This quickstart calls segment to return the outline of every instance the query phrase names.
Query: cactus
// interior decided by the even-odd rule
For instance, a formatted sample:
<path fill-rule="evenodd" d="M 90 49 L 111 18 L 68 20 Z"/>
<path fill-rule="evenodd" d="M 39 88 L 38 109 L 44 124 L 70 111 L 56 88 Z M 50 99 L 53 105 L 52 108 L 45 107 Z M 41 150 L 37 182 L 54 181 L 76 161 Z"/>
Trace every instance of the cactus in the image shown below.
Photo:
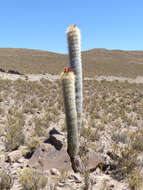
<path fill-rule="evenodd" d="M 73 72 L 72 72 L 70 68 L 65 68 L 64 73 L 63 72 L 61 76 L 63 91 L 64 102 L 66 118 L 67 134 L 68 147 L 67 151 L 72 161 L 75 158 L 78 153 L 79 149 L 78 131 L 77 124 L 77 116 L 75 98 L 75 76 Z"/>
<path fill-rule="evenodd" d="M 82 103 L 83 99 L 82 90 L 82 68 L 81 59 L 80 36 L 80 31 L 73 23 L 72 25 L 68 27 L 67 32 L 68 47 L 69 53 L 69 64 L 73 71 L 75 75 L 75 84 L 76 100 L 76 104 L 77 118 L 77 122 L 79 137 L 80 135 L 80 130 L 82 123 Z"/>

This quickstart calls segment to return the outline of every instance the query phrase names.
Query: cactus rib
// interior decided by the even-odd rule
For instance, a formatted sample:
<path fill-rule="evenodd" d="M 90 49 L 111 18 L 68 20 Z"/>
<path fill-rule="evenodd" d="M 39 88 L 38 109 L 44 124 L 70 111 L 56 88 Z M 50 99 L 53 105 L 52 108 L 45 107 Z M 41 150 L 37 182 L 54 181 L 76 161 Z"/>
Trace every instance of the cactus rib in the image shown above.
<path fill-rule="evenodd" d="M 82 90 L 82 71 L 81 54 L 81 46 L 80 41 L 81 37 L 80 35 L 80 31 L 73 23 L 72 25 L 68 27 L 67 32 L 68 47 L 69 53 L 69 64 L 73 71 L 75 75 L 75 82 L 76 100 L 76 104 L 77 118 L 78 132 L 80 133 L 80 130 L 82 123 L 82 103 L 83 99 Z M 79 137 L 80 135 L 79 133 Z"/>
<path fill-rule="evenodd" d="M 67 135 L 68 147 L 67 151 L 71 159 L 76 158 L 74 157 L 78 154 L 79 148 L 78 130 L 77 125 L 77 114 L 76 110 L 75 95 L 75 77 L 73 72 L 65 69 L 65 71 L 61 76 L 63 91 L 64 102 L 66 117 Z"/>

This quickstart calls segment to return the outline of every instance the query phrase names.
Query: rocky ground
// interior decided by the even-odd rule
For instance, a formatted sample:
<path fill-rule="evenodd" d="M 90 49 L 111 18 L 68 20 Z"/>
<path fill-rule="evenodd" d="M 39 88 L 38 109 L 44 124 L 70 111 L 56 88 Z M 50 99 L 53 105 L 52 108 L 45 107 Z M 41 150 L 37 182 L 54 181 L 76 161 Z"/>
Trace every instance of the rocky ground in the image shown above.
<path fill-rule="evenodd" d="M 143 157 L 142 153 L 143 149 L 142 140 L 143 132 L 142 128 L 143 124 L 143 77 L 138 77 L 135 79 L 111 77 L 106 77 L 85 78 L 83 93 L 84 98 L 83 107 L 83 124 L 81 132 L 81 157 L 85 166 L 85 170 L 82 174 L 73 172 L 68 155 L 66 152 L 67 143 L 66 134 L 65 118 L 62 95 L 62 89 L 59 76 L 46 74 L 36 75 L 19 75 L 0 72 L 0 161 L 1 172 L 0 177 L 0 189 L 22 190 L 34 190 L 38 189 L 55 190 L 65 189 L 78 190 L 89 189 L 94 190 L 141 190 L 143 187 L 142 185 L 143 173 L 142 169 L 143 165 Z"/>
<path fill-rule="evenodd" d="M 60 79 L 60 76 L 58 75 L 54 75 L 46 73 L 42 74 L 29 74 L 25 75 L 17 74 L 13 74 L 4 72 L 0 72 L 0 78 L 3 79 L 15 80 L 19 79 L 33 81 L 39 81 L 40 79 L 44 79 L 53 80 Z M 143 83 L 143 78 L 142 76 L 138 76 L 135 78 L 122 77 L 110 76 L 99 76 L 95 75 L 95 77 L 85 77 L 84 80 L 95 80 L 100 81 L 104 80 L 109 81 L 113 81 L 117 80 L 121 82 L 126 82 L 126 81 L 130 83 Z"/>

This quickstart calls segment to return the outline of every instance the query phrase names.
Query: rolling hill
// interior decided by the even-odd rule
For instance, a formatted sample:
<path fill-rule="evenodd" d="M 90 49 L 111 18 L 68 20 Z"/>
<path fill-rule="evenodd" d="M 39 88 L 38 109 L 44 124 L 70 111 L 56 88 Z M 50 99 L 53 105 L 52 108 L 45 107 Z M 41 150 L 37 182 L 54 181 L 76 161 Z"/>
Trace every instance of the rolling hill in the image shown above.
<path fill-rule="evenodd" d="M 135 78 L 137 76 L 143 76 L 143 51 L 125 51 L 117 50 L 97 49 L 93 49 L 82 52 L 83 72 L 84 76 L 88 76 L 92 77 L 95 75 L 115 76 Z M 64 66 L 68 65 L 68 54 L 62 54 L 45 51 L 38 50 L 34 50 L 18 48 L 0 48 L 0 68 L 6 71 L 10 70 L 14 70 L 24 74 L 38 74 L 42 73 L 59 74 L 62 72 Z"/>

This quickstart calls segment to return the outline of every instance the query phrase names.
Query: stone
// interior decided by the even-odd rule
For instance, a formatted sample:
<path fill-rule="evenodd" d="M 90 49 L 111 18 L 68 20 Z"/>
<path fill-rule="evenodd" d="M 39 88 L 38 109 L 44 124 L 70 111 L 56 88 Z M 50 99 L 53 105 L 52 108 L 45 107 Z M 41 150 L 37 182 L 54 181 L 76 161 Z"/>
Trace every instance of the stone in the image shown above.
<path fill-rule="evenodd" d="M 78 173 L 72 173 L 71 176 L 70 174 L 68 178 L 73 181 L 77 183 L 82 183 L 82 178 L 80 174 Z"/>
<path fill-rule="evenodd" d="M 17 150 L 13 151 L 9 153 L 7 153 L 6 158 L 7 156 L 6 161 L 8 161 L 10 163 L 14 163 L 15 162 L 22 157 L 22 154 L 20 150 Z"/>
<path fill-rule="evenodd" d="M 43 167 L 43 170 L 49 170 L 53 168 L 55 168 L 59 170 L 59 171 L 66 170 L 72 170 L 71 166 L 70 159 L 66 150 L 62 145 L 59 149 L 59 145 L 57 149 L 55 148 L 57 147 L 48 143 L 43 143 L 36 149 L 34 153 L 30 159 L 28 164 L 30 167 L 39 168 Z"/>
<path fill-rule="evenodd" d="M 65 170 L 66 171 L 72 170 L 71 163 L 69 156 L 65 147 L 61 145 L 59 146 L 48 143 L 43 143 L 37 148 L 32 156 L 29 161 L 28 165 L 31 167 L 37 168 L 41 168 L 44 170 L 51 170 L 49 169 L 55 168 L 61 171 Z M 103 160 L 101 154 L 97 153 L 94 151 L 93 150 L 89 150 L 89 158 L 84 165 L 86 165 L 90 171 L 94 171 L 95 170 L 99 163 L 103 163 Z M 52 143 L 54 142 L 53 140 Z"/>
<path fill-rule="evenodd" d="M 52 168 L 50 171 L 52 175 L 59 176 L 60 176 L 60 172 L 55 168 Z"/>
<path fill-rule="evenodd" d="M 7 73 L 20 75 L 24 75 L 23 74 L 17 71 L 13 70 L 8 70 Z"/>
<path fill-rule="evenodd" d="M 73 189 L 70 185 L 66 184 L 63 185 L 55 187 L 55 190 L 73 190 Z"/>

